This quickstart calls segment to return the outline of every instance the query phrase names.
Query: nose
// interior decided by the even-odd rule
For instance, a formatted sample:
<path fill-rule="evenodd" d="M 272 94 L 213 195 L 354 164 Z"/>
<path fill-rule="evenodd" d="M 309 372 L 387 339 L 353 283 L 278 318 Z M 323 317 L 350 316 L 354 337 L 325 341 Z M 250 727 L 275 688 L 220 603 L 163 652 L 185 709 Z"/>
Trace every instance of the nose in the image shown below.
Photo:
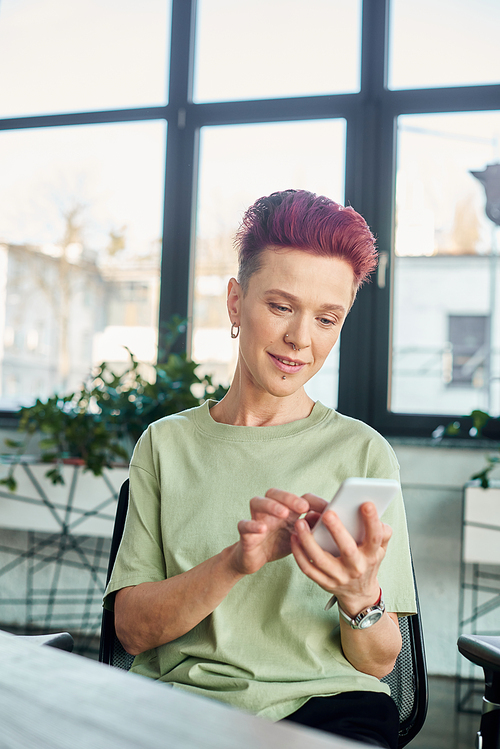
<path fill-rule="evenodd" d="M 308 323 L 306 319 L 298 319 L 289 325 L 285 337 L 285 341 L 291 346 L 293 351 L 296 351 L 308 348 L 310 346 L 311 336 Z"/>

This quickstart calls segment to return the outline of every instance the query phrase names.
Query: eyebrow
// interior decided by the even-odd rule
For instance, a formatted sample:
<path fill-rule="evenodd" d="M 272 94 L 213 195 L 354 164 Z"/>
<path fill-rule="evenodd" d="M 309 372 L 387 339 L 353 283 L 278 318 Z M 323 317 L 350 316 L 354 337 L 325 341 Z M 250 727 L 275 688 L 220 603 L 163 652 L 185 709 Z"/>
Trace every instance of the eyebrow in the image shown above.
<path fill-rule="evenodd" d="M 300 302 L 300 299 L 294 295 L 290 293 L 280 289 L 270 289 L 265 292 L 266 295 L 273 295 L 273 294 L 281 296 L 291 302 L 295 303 Z M 328 311 L 332 311 L 339 312 L 345 315 L 346 311 L 344 305 L 334 304 L 330 304 L 326 304 L 320 305 L 319 310 L 324 312 Z"/>

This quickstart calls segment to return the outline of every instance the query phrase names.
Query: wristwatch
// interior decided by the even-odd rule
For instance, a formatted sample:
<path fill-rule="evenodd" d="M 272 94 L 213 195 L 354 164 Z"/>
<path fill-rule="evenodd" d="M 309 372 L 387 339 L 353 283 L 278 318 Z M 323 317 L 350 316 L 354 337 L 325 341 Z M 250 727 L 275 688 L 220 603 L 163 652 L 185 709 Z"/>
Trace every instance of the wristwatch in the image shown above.
<path fill-rule="evenodd" d="M 382 591 L 380 588 L 380 595 L 379 599 L 375 604 L 364 609 L 353 618 L 348 614 L 338 605 L 338 609 L 339 613 L 346 622 L 350 624 L 351 628 L 356 629 L 367 629 L 380 620 L 385 611 L 385 606 L 382 595 Z M 331 601 L 327 602 L 331 605 L 336 601 Z"/>

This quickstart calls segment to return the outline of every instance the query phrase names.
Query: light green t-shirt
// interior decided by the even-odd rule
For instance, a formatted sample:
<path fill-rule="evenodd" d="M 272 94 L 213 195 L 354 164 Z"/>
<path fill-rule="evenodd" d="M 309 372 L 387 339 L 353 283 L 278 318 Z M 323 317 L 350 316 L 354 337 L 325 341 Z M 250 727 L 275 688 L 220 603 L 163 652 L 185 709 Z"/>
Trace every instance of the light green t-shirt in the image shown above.
<path fill-rule="evenodd" d="M 308 418 L 279 426 L 248 427 L 220 424 L 211 419 L 208 402 L 201 406 L 154 422 L 139 440 L 130 465 L 130 504 L 122 541 L 104 602 L 111 608 L 115 591 L 144 582 L 159 581 L 190 569 L 238 540 L 237 522 L 250 517 L 249 500 L 274 487 L 302 495 L 308 491 L 330 500 L 344 479 L 354 477 L 398 478 L 398 464 L 390 445 L 376 432 L 361 422 L 341 415 L 317 402 Z M 131 670 L 277 721 L 294 712 L 311 697 L 356 690 L 389 692 L 388 687 L 376 678 L 357 671 L 342 655 L 337 608 L 323 610 L 330 595 L 304 575 L 291 554 L 240 580 L 220 605 L 191 631 L 171 642 L 137 656 Z M 393 501 L 382 517 L 394 530 L 378 576 L 388 611 L 406 614 L 416 611 L 404 509 L 401 496 Z"/>

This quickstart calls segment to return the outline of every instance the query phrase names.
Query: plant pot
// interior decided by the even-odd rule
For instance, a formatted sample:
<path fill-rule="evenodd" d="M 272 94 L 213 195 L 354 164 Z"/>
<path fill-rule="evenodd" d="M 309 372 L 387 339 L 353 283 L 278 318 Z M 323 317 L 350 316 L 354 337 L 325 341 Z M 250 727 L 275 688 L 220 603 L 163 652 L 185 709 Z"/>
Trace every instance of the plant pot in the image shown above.
<path fill-rule="evenodd" d="M 64 462 L 62 473 L 65 483 L 61 485 L 55 485 L 44 476 L 50 465 L 34 460 L 24 459 L 15 467 L 14 474 L 17 484 L 17 490 L 13 493 L 0 486 L 0 528 L 41 531 L 49 533 L 57 533 L 65 529 L 70 533 L 76 535 L 88 535 L 111 538 L 116 508 L 117 496 L 121 485 L 128 475 L 128 469 L 122 466 L 111 469 L 104 469 L 102 476 L 96 477 L 89 471 L 84 471 L 80 459 L 70 459 Z M 9 467 L 1 466 L 0 471 L 6 474 Z"/>
<path fill-rule="evenodd" d="M 467 485 L 465 489 L 464 504 L 464 520 L 462 558 L 464 562 L 469 563 L 500 565 L 500 486 L 493 485 L 486 489 L 479 486 Z"/>

